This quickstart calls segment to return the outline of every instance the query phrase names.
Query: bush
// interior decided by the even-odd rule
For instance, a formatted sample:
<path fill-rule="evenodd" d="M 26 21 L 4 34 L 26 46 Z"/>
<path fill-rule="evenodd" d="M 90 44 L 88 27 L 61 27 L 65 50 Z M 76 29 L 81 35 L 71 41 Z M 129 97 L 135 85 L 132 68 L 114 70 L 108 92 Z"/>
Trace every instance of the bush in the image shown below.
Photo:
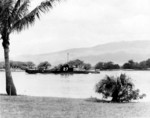
<path fill-rule="evenodd" d="M 114 76 L 107 76 L 101 80 L 96 84 L 96 92 L 102 94 L 104 98 L 112 97 L 112 102 L 128 102 L 132 100 L 133 100 L 141 99 L 147 95 L 144 94 L 140 95 L 139 92 L 140 92 L 139 89 L 134 89 L 134 85 L 131 80 L 132 79 L 128 77 L 124 74 L 119 75 L 121 76 L 115 78 Z"/>

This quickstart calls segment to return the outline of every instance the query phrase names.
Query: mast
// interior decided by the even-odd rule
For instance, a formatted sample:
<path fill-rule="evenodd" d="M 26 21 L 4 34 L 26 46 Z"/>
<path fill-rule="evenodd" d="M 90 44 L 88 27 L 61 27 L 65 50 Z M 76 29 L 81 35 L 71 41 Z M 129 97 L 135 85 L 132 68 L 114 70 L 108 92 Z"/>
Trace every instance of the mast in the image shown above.
<path fill-rule="evenodd" d="M 67 64 L 69 61 L 69 53 L 67 53 Z"/>

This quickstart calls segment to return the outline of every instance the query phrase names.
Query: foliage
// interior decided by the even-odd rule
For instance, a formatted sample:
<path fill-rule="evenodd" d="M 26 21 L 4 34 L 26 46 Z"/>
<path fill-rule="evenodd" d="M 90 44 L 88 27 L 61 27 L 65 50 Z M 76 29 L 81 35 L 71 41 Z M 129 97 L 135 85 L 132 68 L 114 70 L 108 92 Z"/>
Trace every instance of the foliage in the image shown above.
<path fill-rule="evenodd" d="M 15 31 L 19 32 L 23 30 L 21 29 L 27 28 L 31 25 L 35 23 L 36 18 L 40 19 L 40 13 L 42 12 L 46 13 L 45 12 L 49 10 L 49 8 L 52 8 L 52 3 L 57 0 L 47 0 L 43 2 L 38 6 L 32 10 L 30 11 L 29 12 L 30 0 L 1 0 L 0 3 L 0 27 L 1 25 L 0 32 L 1 30 L 0 34 L 4 35 L 3 34 L 3 31 L 6 30 L 10 33 Z M 8 29 L 5 29 L 6 28 Z"/>
<path fill-rule="evenodd" d="M 29 61 L 30 62 L 26 62 L 25 65 L 27 68 L 32 68 L 30 69 L 35 68 L 35 64 L 33 62 Z"/>
<path fill-rule="evenodd" d="M 38 69 L 49 69 L 47 68 L 51 66 L 51 64 L 47 61 L 43 62 L 41 62 L 38 66 L 37 65 Z"/>
<path fill-rule="evenodd" d="M 117 64 L 112 63 L 114 62 L 99 62 L 95 65 L 95 69 L 105 70 L 114 69 L 119 69 L 121 67 Z"/>
<path fill-rule="evenodd" d="M 150 68 L 150 59 L 145 60 L 147 61 L 142 61 L 138 63 L 139 62 L 134 62 L 133 60 L 129 60 L 127 63 L 123 64 L 122 68 L 125 69 L 138 69 L 142 70 Z"/>
<path fill-rule="evenodd" d="M 91 67 L 91 64 L 87 63 L 84 63 L 83 66 L 84 69 L 87 70 L 91 69 L 92 65 Z"/>
<path fill-rule="evenodd" d="M 105 70 L 114 69 L 121 69 L 119 68 L 126 69 L 132 69 L 141 70 L 145 70 L 150 68 L 150 59 L 145 60 L 147 61 L 143 61 L 139 62 L 139 63 L 132 60 L 127 61 L 129 62 L 124 63 L 122 67 L 121 68 L 118 64 L 114 64 L 114 63 L 110 61 L 111 62 L 99 62 L 95 65 L 95 69 Z"/>
<path fill-rule="evenodd" d="M 79 67 L 83 66 L 84 62 L 78 59 L 74 60 L 72 60 L 67 63 L 69 66 L 74 67 Z"/>
<path fill-rule="evenodd" d="M 85 62 L 78 59 L 74 59 L 76 60 L 72 60 L 67 63 L 65 64 L 67 64 L 71 67 L 81 68 L 87 70 L 91 69 L 91 64 L 87 63 L 85 63 Z"/>
<path fill-rule="evenodd" d="M 134 85 L 131 80 L 132 79 L 128 77 L 124 74 L 119 75 L 121 76 L 115 78 L 114 76 L 107 76 L 101 80 L 96 84 L 96 92 L 102 94 L 104 98 L 112 97 L 112 102 L 128 102 L 132 100 L 142 99 L 145 95 L 145 94 L 140 95 L 139 93 L 139 89 L 134 89 Z"/>
<path fill-rule="evenodd" d="M 28 62 L 14 61 L 10 61 L 10 68 L 14 69 L 18 69 L 25 70 L 28 68 L 35 68 L 35 64 L 34 63 L 30 61 Z M 5 69 L 5 65 L 4 62 L 0 62 L 0 67 L 1 69 Z"/>

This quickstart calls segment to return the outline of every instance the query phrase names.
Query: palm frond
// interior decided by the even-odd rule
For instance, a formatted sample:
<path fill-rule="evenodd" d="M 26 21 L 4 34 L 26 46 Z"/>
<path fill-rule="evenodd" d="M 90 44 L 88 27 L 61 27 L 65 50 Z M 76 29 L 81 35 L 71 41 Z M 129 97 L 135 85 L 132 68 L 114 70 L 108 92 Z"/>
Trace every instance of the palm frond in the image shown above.
<path fill-rule="evenodd" d="M 0 3 L 0 33 L 1 35 L 5 27 L 9 27 L 9 20 L 8 19 L 13 9 L 13 5 L 14 1 L 12 0 L 1 0 Z"/>
<path fill-rule="evenodd" d="M 100 93 L 104 92 L 104 91 L 108 93 L 113 91 L 114 90 L 116 85 L 116 81 L 114 77 L 112 76 L 108 77 L 110 76 L 105 76 L 105 78 L 100 81 L 96 84 L 96 92 Z"/>
<path fill-rule="evenodd" d="M 15 1 L 11 0 L 1 0 L 0 3 L 0 7 L 5 8 L 9 8 L 7 7 L 14 5 L 12 3 Z"/>
<path fill-rule="evenodd" d="M 14 7 L 12 12 L 12 16 L 14 16 L 15 15 L 18 8 L 21 4 L 21 1 L 23 0 L 17 0 L 17 1 Z"/>
<path fill-rule="evenodd" d="M 23 29 L 27 28 L 31 25 L 33 25 L 37 17 L 39 19 L 40 18 L 40 14 L 41 12 L 45 13 L 47 11 L 54 6 L 52 5 L 54 1 L 57 1 L 55 0 L 48 0 L 44 2 L 43 2 L 29 13 L 29 14 L 26 15 L 15 23 L 14 25 L 13 23 L 12 30 L 12 31 L 16 31 L 15 30 L 19 32 Z"/>
<path fill-rule="evenodd" d="M 17 21 L 21 19 L 28 13 L 28 9 L 30 1 L 28 0 L 22 0 L 22 2 L 19 2 L 18 5 L 15 5 L 18 7 L 14 8 L 14 9 L 11 16 L 10 17 L 12 26 L 13 25 L 17 22 Z M 21 0 L 19 0 L 19 1 L 20 1 Z M 16 2 L 16 4 L 17 4 L 17 3 Z"/>
<path fill-rule="evenodd" d="M 30 1 L 28 0 L 18 0 L 15 5 L 11 15 L 11 18 L 15 18 L 13 19 L 17 20 L 16 17 L 21 19 L 22 17 L 20 16 L 23 16 L 28 10 L 27 8 L 28 8 Z M 22 14 L 23 14 L 23 15 L 22 15 Z"/>
<path fill-rule="evenodd" d="M 1 21 L 1 20 L 5 18 L 6 20 L 6 15 L 8 18 L 8 11 L 10 15 L 10 12 L 12 12 L 13 5 L 12 7 L 13 3 L 13 0 L 1 0 L 0 3 L 0 23 Z"/>
<path fill-rule="evenodd" d="M 123 86 L 127 86 L 134 87 L 134 83 L 133 85 L 131 78 L 126 76 L 125 74 L 121 74 L 120 76 L 120 80 Z"/>

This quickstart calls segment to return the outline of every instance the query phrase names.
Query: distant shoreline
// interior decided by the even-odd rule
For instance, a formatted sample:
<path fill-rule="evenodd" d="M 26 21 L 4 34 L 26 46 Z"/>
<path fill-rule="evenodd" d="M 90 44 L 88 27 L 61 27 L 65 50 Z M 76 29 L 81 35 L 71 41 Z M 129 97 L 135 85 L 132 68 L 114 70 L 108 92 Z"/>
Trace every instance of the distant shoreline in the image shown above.
<path fill-rule="evenodd" d="M 108 69 L 106 70 L 100 70 L 100 72 L 103 71 L 150 71 L 150 69 L 142 69 L 144 70 L 140 69 Z M 25 70 L 15 69 L 17 70 L 13 69 L 12 68 L 11 72 L 25 72 Z M 5 72 L 5 70 L 4 69 L 0 69 L 0 72 Z"/>
<path fill-rule="evenodd" d="M 150 69 L 109 69 L 107 70 L 99 70 L 102 71 L 150 71 Z"/>
<path fill-rule="evenodd" d="M 26 72 L 24 70 L 16 69 L 11 69 L 11 72 Z M 0 69 L 0 72 L 5 72 L 5 69 Z"/>

